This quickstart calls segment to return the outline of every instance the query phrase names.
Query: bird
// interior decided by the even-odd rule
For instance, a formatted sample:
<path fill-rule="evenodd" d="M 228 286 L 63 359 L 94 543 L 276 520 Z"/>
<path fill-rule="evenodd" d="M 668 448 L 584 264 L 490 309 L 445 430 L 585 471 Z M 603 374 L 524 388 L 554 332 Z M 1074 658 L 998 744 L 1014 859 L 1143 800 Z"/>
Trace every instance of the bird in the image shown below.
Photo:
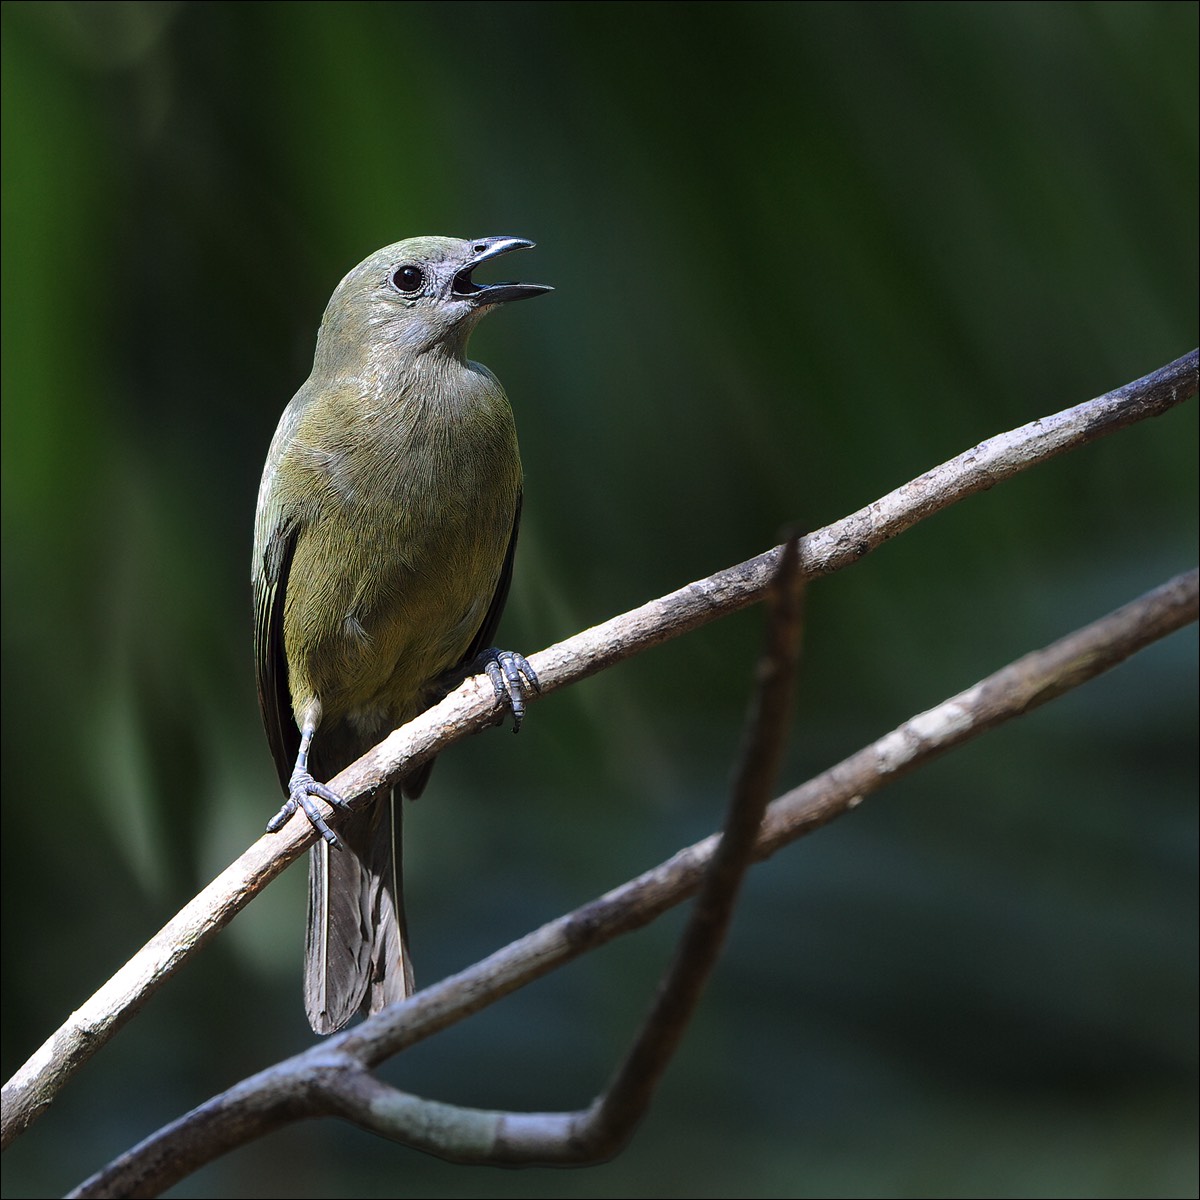
<path fill-rule="evenodd" d="M 468 339 L 479 318 L 500 305 L 553 291 L 541 283 L 476 283 L 475 269 L 534 242 L 508 235 L 470 240 L 426 235 L 382 247 L 351 270 L 334 291 L 320 323 L 311 373 L 282 414 L 268 452 L 257 499 L 251 572 L 256 676 L 264 726 L 287 801 L 267 826 L 276 831 L 300 808 L 320 835 L 310 854 L 304 993 L 308 1020 L 316 1033 L 333 1033 L 360 1012 L 375 1012 L 414 991 L 403 906 L 400 843 L 402 798 L 420 795 L 433 762 L 417 767 L 365 809 L 351 811 L 325 782 L 472 673 L 486 670 L 517 729 L 537 677 L 523 656 L 491 646 L 511 582 L 524 485 L 513 412 L 498 378 L 467 356 Z M 331 829 L 317 800 L 329 802 L 338 818 Z"/>

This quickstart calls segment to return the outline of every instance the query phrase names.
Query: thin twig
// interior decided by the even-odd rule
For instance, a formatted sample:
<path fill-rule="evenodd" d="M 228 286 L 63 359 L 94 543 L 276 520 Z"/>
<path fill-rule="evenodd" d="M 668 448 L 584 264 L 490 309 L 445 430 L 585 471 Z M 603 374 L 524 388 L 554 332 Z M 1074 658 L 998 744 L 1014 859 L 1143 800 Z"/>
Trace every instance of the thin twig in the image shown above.
<path fill-rule="evenodd" d="M 799 573 L 797 541 L 786 542 L 768 597 L 768 644 L 760 662 L 758 688 L 748 724 L 748 735 L 739 763 L 728 817 L 674 960 L 640 1034 L 603 1096 L 594 1104 L 563 1145 L 564 1161 L 599 1160 L 618 1152 L 632 1134 L 679 1043 L 723 945 L 743 877 L 751 862 L 763 816 L 774 789 L 791 720 L 795 671 L 799 652 L 804 581 Z M 511 1129 L 494 1147 L 499 1161 L 530 1161 L 524 1144 L 513 1141 Z"/>

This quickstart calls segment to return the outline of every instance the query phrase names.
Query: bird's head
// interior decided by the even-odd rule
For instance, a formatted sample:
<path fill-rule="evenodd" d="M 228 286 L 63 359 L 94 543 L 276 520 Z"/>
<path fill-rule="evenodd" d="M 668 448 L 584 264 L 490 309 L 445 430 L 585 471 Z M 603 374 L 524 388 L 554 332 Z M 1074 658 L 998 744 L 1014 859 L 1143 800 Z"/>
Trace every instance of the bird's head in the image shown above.
<path fill-rule="evenodd" d="M 492 306 L 540 295 L 554 289 L 546 285 L 514 282 L 479 283 L 472 276 L 478 267 L 512 250 L 532 248 L 535 243 L 518 237 L 494 236 L 470 240 L 429 236 L 407 239 L 377 251 L 352 270 L 337 287 L 325 312 L 318 343 L 318 353 L 349 354 L 351 349 L 419 354 L 438 349 L 462 357 L 473 324 Z"/>

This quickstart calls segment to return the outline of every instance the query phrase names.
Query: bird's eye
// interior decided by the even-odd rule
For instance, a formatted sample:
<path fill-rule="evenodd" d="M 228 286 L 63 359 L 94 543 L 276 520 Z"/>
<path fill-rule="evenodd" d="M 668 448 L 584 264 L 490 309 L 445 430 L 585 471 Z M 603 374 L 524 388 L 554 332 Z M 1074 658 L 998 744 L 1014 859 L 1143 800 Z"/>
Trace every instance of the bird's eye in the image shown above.
<path fill-rule="evenodd" d="M 418 267 L 411 265 L 406 265 L 398 268 L 394 273 L 391 281 L 398 291 L 405 293 L 411 293 L 417 291 L 424 284 L 424 274 Z"/>

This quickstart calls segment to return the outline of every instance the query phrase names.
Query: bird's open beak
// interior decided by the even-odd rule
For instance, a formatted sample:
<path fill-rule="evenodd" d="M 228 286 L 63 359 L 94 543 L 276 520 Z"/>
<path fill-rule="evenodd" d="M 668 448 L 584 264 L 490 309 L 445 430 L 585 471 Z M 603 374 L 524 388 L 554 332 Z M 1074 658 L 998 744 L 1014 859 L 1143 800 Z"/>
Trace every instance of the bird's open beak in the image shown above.
<path fill-rule="evenodd" d="M 526 239 L 504 236 L 494 236 L 475 240 L 472 244 L 472 256 L 468 263 L 454 278 L 453 293 L 458 298 L 469 299 L 477 306 L 491 305 L 534 297 L 553 290 L 551 286 L 531 283 L 506 282 L 487 284 L 477 284 L 472 278 L 472 271 L 482 264 L 510 251 L 531 248 L 536 244 Z"/>

